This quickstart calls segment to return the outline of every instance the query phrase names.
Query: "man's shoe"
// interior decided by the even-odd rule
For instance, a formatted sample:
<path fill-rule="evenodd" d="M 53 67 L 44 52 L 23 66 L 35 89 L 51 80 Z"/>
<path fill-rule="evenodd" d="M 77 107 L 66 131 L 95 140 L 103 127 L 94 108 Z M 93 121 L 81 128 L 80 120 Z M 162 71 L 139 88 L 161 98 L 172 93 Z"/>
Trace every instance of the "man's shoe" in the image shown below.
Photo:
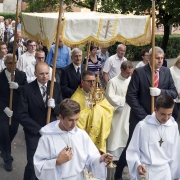
<path fill-rule="evenodd" d="M 12 164 L 5 164 L 5 170 L 9 172 L 10 171 L 12 171 Z"/>

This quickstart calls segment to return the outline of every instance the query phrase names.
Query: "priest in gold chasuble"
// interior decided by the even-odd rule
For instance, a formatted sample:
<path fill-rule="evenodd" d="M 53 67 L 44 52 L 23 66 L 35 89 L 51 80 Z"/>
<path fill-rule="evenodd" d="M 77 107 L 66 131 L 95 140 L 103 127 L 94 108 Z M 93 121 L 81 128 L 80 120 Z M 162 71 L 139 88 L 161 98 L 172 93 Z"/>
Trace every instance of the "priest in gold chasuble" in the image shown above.
<path fill-rule="evenodd" d="M 74 100 L 80 104 L 81 108 L 80 116 L 77 125 L 80 128 L 86 131 L 100 152 L 106 153 L 106 140 L 110 132 L 111 124 L 112 119 L 114 111 L 114 107 L 104 98 L 104 99 L 98 102 L 90 101 L 93 99 L 92 96 L 93 93 L 91 93 L 93 88 L 94 88 L 96 83 L 97 83 L 96 78 L 93 72 L 92 72 L 88 70 L 82 73 L 81 83 L 82 87 L 78 87 L 78 88 L 72 96 L 71 99 Z"/>

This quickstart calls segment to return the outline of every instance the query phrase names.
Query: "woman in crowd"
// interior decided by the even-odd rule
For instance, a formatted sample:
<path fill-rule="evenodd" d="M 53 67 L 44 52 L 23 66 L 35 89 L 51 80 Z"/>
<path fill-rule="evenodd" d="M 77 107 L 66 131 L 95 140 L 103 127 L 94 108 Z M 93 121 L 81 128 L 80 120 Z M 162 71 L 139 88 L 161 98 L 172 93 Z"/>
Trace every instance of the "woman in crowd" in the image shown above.
<path fill-rule="evenodd" d="M 97 75 L 99 72 L 99 70 L 100 72 L 102 67 L 101 64 L 101 57 L 100 59 L 97 55 L 97 47 L 96 47 L 92 45 L 90 48 L 90 53 L 88 61 L 88 70 L 92 71 L 97 77 Z M 86 58 L 87 58 L 86 56 L 83 63 L 86 64 Z"/>
<path fill-rule="evenodd" d="M 136 68 L 141 67 L 145 65 L 149 62 L 149 50 L 145 49 L 143 49 L 140 54 L 142 58 L 142 61 L 137 64 L 136 67 Z"/>

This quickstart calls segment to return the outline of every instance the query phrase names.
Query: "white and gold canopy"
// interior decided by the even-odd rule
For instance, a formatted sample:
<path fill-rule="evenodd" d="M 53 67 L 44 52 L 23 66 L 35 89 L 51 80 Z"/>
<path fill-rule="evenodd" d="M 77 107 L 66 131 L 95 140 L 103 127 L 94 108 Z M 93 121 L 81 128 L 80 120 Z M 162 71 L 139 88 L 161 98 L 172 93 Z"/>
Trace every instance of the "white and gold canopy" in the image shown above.
<path fill-rule="evenodd" d="M 63 17 L 61 33 L 65 44 L 69 46 L 73 47 L 92 42 L 96 45 L 101 47 L 105 46 L 109 46 L 117 42 L 121 42 L 125 44 L 130 44 L 140 46 L 151 43 L 151 24 L 149 16 L 142 16 L 128 15 L 114 14 L 93 12 L 85 13 L 74 12 L 72 13 L 64 13 Z M 31 38 L 36 40 L 39 39 L 49 48 L 54 40 L 56 35 L 57 26 L 58 18 L 58 13 L 22 13 L 22 20 L 25 34 Z"/>

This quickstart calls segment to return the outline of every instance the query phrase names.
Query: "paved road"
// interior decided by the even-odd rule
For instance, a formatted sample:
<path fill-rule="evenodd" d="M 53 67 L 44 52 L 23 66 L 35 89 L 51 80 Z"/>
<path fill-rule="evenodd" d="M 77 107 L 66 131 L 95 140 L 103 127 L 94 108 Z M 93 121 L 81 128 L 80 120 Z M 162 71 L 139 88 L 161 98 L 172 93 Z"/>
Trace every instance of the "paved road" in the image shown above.
<path fill-rule="evenodd" d="M 22 128 L 20 125 L 18 133 L 15 138 L 12 144 L 12 155 L 14 158 L 13 167 L 13 171 L 11 172 L 6 172 L 4 169 L 4 164 L 2 160 L 2 158 L 0 158 L 0 180 L 22 180 L 23 178 L 24 168 L 26 164 L 26 146 L 24 138 L 24 133 Z M 124 175 L 124 180 L 129 180 L 129 173 L 128 175 L 127 170 L 126 168 Z M 171 67 L 173 64 L 175 60 L 176 59 L 171 59 L 169 60 L 168 61 L 168 67 Z M 180 125 L 180 117 L 179 115 L 178 121 L 179 127 Z M 134 66 L 135 65 L 139 62 L 133 62 Z"/>

